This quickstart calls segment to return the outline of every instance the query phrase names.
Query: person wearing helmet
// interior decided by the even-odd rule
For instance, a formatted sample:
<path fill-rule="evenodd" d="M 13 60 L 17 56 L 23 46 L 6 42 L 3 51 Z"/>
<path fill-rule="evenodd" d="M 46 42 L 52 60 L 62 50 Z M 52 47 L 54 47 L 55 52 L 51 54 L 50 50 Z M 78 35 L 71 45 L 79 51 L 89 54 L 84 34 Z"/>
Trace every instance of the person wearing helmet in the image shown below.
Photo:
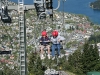
<path fill-rule="evenodd" d="M 52 43 L 51 50 L 52 48 L 52 56 L 54 60 L 55 56 L 55 50 L 57 47 L 59 58 L 60 56 L 60 41 L 61 41 L 59 36 L 58 35 L 58 31 L 54 30 L 52 33 L 51 41 Z"/>
<path fill-rule="evenodd" d="M 43 54 L 44 54 L 44 51 L 43 51 L 45 47 L 48 49 L 48 59 L 50 59 L 50 39 L 47 35 L 47 32 L 46 31 L 42 31 L 41 36 L 42 36 L 39 41 L 40 41 L 41 46 L 40 47 L 41 52 L 40 56 L 41 54 L 41 59 L 44 59 L 45 58 Z"/>

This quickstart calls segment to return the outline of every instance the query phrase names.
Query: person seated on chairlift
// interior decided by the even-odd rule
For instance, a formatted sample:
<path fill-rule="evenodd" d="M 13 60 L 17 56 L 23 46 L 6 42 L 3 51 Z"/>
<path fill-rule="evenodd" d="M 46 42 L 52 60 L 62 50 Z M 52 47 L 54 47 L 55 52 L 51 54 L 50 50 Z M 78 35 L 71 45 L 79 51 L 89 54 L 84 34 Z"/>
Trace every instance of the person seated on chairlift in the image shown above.
<path fill-rule="evenodd" d="M 41 45 L 40 46 L 41 54 L 40 55 L 41 59 L 44 59 L 45 58 L 43 54 L 44 54 L 44 51 L 43 51 L 45 47 L 48 49 L 48 59 L 50 59 L 50 39 L 47 35 L 47 32 L 46 31 L 42 31 L 41 36 L 42 34 L 42 36 L 39 41 Z"/>
<path fill-rule="evenodd" d="M 51 47 L 52 51 L 52 59 L 56 58 L 55 57 L 55 51 L 57 48 L 58 55 L 60 58 L 60 49 L 61 45 L 60 44 L 61 40 L 59 35 L 58 37 L 58 31 L 56 30 L 55 29 L 52 33 L 51 41 L 52 43 Z"/>
<path fill-rule="evenodd" d="M 8 14 L 8 10 L 7 6 L 3 7 L 2 7 L 1 20 L 5 23 L 11 23 L 11 18 Z"/>

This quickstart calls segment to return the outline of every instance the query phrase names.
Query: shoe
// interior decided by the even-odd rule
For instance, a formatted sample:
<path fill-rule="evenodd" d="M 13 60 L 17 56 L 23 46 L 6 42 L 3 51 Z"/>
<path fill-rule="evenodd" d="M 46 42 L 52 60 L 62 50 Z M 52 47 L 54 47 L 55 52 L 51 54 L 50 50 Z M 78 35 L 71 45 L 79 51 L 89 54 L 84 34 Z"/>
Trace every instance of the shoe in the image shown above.
<path fill-rule="evenodd" d="M 52 57 L 52 60 L 56 59 L 54 58 L 56 57 Z"/>
<path fill-rule="evenodd" d="M 40 57 L 41 59 L 41 60 L 45 58 L 43 54 L 42 53 Z"/>
<path fill-rule="evenodd" d="M 48 59 L 50 59 L 50 54 L 48 54 Z"/>
<path fill-rule="evenodd" d="M 59 58 L 61 58 L 60 54 L 58 57 Z"/>

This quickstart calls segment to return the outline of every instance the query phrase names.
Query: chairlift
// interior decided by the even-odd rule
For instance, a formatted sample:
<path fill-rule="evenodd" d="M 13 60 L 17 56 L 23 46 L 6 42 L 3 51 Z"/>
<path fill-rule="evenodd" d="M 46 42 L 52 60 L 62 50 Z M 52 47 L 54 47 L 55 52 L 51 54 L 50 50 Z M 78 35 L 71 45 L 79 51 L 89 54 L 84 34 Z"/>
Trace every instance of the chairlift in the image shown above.
<path fill-rule="evenodd" d="M 39 3 L 37 4 L 42 3 L 43 3 L 43 0 L 34 0 L 34 3 Z"/>
<path fill-rule="evenodd" d="M 0 51 L 0 54 L 11 54 L 11 50 L 7 51 Z"/>
<path fill-rule="evenodd" d="M 1 18 L 2 22 L 5 23 L 11 23 L 11 18 L 8 14 L 8 9 L 6 5 L 3 9 L 2 7 Z"/>
<path fill-rule="evenodd" d="M 44 50 L 44 56 L 46 57 L 48 54 L 48 50 L 45 45 Z M 58 48 L 56 48 L 55 50 L 55 54 L 57 55 L 58 58 Z M 60 43 L 60 50 L 64 49 L 63 48 L 63 47 Z M 50 48 L 50 51 L 52 51 L 52 47 L 51 49 L 52 45 Z M 42 44 L 42 42 L 39 43 Z M 62 42 L 62 41 L 61 40 L 61 42 Z"/>
<path fill-rule="evenodd" d="M 4 14 L 0 16 L 2 17 L 1 18 L 2 22 L 7 23 L 11 23 L 11 19 L 10 16 Z"/>
<path fill-rule="evenodd" d="M 44 6 L 45 1 L 43 0 L 34 0 L 34 4 L 37 14 L 37 15 L 39 19 L 45 19 L 46 18 L 46 14 L 42 12 L 45 12 L 45 4 Z M 42 13 L 44 14 L 41 14 Z"/>

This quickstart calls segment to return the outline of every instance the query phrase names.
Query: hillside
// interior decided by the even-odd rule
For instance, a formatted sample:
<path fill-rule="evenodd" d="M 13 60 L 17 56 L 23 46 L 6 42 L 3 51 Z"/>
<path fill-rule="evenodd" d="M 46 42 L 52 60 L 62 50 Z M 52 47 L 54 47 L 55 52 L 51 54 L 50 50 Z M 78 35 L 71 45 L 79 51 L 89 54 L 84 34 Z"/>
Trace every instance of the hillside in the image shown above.
<path fill-rule="evenodd" d="M 100 0 L 96 0 L 96 1 L 90 3 L 90 7 L 94 9 L 100 9 Z"/>

